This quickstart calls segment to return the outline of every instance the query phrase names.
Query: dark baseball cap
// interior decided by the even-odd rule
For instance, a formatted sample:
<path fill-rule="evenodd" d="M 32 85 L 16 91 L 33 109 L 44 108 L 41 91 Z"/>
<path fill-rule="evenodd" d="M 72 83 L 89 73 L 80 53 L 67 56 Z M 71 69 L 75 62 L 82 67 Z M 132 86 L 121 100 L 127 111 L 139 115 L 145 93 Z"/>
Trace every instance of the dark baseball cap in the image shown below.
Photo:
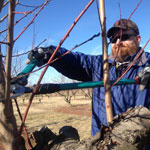
<path fill-rule="evenodd" d="M 107 37 L 110 38 L 118 31 L 122 30 L 123 31 L 126 33 L 131 34 L 139 35 L 139 30 L 137 25 L 132 21 L 128 19 L 121 19 L 117 21 L 116 21 L 114 25 L 112 25 L 114 26 L 110 28 L 107 33 Z"/>

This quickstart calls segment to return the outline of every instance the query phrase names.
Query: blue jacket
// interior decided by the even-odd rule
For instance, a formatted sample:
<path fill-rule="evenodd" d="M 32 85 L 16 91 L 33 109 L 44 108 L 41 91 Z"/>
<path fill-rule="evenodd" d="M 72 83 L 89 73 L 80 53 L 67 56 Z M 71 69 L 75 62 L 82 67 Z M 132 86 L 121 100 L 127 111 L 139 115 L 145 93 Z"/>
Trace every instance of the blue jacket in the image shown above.
<path fill-rule="evenodd" d="M 86 55 L 82 53 L 76 52 L 71 52 L 54 63 L 52 65 L 56 70 L 60 72 L 64 75 L 72 79 L 78 80 L 81 81 L 96 81 L 103 80 L 103 68 L 102 55 L 95 56 L 91 55 Z M 121 113 L 126 111 L 128 108 L 141 105 L 146 107 L 150 110 L 150 90 L 148 89 L 143 90 L 145 91 L 139 91 L 139 89 L 138 85 L 123 85 L 119 86 L 115 86 L 111 88 L 111 98 L 113 110 L 113 115 L 115 116 Z M 93 88 L 92 107 L 92 135 L 95 135 L 100 129 L 102 124 L 106 126 L 107 126 L 107 122 L 105 106 L 105 96 L 104 87 L 95 87 L 97 88 Z M 137 76 L 138 73 L 142 68 L 150 63 L 150 54 L 146 52 L 143 52 L 143 53 L 139 59 L 125 75 L 122 79 L 132 79 Z M 121 66 L 116 68 L 116 65 L 112 62 L 114 62 L 112 57 L 110 56 L 108 62 L 109 60 L 110 70 L 110 80 L 116 80 L 127 66 L 129 66 L 132 59 L 133 60 L 135 56 L 134 54 L 133 56 L 129 56 L 126 61 L 130 63 L 119 65 Z M 57 57 L 67 51 L 65 48 L 60 48 L 59 52 L 57 53 Z"/>

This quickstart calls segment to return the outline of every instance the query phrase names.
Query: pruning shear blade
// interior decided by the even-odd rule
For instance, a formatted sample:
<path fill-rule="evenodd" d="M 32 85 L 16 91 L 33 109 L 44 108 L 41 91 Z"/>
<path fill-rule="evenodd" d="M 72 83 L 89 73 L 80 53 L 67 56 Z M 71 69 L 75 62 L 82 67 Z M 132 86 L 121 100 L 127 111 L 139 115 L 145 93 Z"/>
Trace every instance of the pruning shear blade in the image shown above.
<path fill-rule="evenodd" d="M 16 98 L 16 97 L 20 96 L 25 93 L 25 87 L 17 84 L 13 84 L 15 85 L 11 85 L 11 92 L 14 93 L 11 97 L 10 95 L 10 99 Z"/>

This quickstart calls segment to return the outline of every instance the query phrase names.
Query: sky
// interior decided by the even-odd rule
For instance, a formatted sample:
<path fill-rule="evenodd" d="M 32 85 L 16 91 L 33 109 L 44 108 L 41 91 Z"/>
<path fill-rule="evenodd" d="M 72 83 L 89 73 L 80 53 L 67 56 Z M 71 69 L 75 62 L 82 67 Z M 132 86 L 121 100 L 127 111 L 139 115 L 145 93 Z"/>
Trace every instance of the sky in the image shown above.
<path fill-rule="evenodd" d="M 81 12 L 89 2 L 91 0 L 51 0 L 44 8 L 36 18 L 36 19 L 14 44 L 13 54 L 17 53 L 15 52 L 22 53 L 28 51 L 39 44 L 45 39 L 48 39 L 40 46 L 58 45 L 60 41 L 64 36 L 76 18 Z M 86 12 L 81 18 L 71 32 L 68 37 L 64 42 L 62 46 L 68 49 L 72 48 L 76 45 L 81 43 L 98 33 L 101 32 L 99 19 L 98 12 L 95 0 Z M 106 27 L 107 31 L 113 25 L 115 21 L 121 18 L 128 18 L 133 11 L 137 6 L 140 0 L 105 0 Z M 149 7 L 150 5 L 150 0 L 143 0 L 140 5 L 131 17 L 131 21 L 132 20 L 138 25 L 142 39 L 141 42 L 141 46 L 144 46 L 147 41 L 150 37 L 150 21 L 149 17 L 150 11 Z M 95 55 L 102 54 L 102 42 L 100 36 L 78 48 L 74 51 L 82 52 L 82 53 Z M 50 66 L 41 82 L 52 82 L 60 80 L 60 74 L 56 70 L 51 67 Z M 31 20 L 35 14 L 35 11 L 27 17 L 22 21 L 18 23 L 15 27 L 14 34 L 14 38 L 26 27 Z M 45 2 L 44 0 L 20 0 L 20 4 L 28 5 L 37 6 Z M 38 81 L 41 71 L 39 71 L 30 76 L 29 83 L 34 84 Z M 32 9 L 29 7 L 24 7 L 19 4 L 16 8 L 16 12 L 24 12 Z M 8 24 L 6 20 L 5 22 L 1 23 L 0 31 L 6 28 Z M 1 11 L 0 18 L 1 18 L 8 12 L 7 7 Z M 25 67 L 25 61 L 27 56 L 26 54 L 21 62 L 22 66 Z M 16 14 L 15 19 L 16 20 L 24 15 L 22 14 Z M 150 51 L 150 44 L 148 44 L 144 51 Z M 6 50 L 6 46 L 3 45 L 3 54 Z M 2 40 L 5 34 L 0 35 L 0 40 Z M 110 55 L 111 51 L 111 44 L 108 50 Z"/>

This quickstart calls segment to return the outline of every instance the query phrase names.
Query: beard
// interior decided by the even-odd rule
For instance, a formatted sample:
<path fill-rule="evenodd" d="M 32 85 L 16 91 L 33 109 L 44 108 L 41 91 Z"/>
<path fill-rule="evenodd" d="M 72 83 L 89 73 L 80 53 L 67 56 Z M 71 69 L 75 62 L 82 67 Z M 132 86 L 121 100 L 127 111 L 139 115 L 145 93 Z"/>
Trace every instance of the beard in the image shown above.
<path fill-rule="evenodd" d="M 112 54 L 114 58 L 120 62 L 123 62 L 127 56 L 130 56 L 136 53 L 138 49 L 139 46 L 137 45 L 135 41 L 133 41 L 129 43 L 127 42 L 121 42 L 118 44 L 114 44 L 114 46 L 112 48 Z"/>

